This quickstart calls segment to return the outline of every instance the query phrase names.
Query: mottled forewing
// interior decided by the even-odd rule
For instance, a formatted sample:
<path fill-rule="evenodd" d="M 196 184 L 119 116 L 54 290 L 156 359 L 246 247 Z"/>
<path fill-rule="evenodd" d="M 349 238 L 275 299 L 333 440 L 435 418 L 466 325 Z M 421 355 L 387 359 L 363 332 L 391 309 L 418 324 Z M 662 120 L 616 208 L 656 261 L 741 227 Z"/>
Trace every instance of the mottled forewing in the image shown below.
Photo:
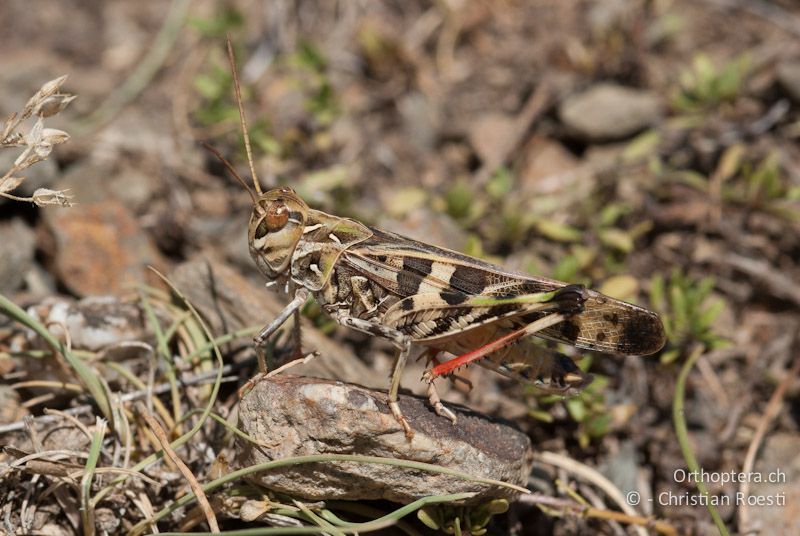
<path fill-rule="evenodd" d="M 345 252 L 341 259 L 351 268 L 381 285 L 401 301 L 392 306 L 385 321 L 396 326 L 417 340 L 430 340 L 456 334 L 501 319 L 513 318 L 511 329 L 533 322 L 548 312 L 529 312 L 523 305 L 502 303 L 506 299 L 564 288 L 566 283 L 546 278 L 529 276 L 508 271 L 500 267 L 459 253 L 426 244 L 373 228 L 373 236 Z M 656 314 L 640 307 L 589 290 L 583 312 L 570 316 L 567 320 L 536 334 L 543 337 L 587 349 L 610 353 L 645 355 L 656 352 L 664 345 L 665 337 L 661 322 Z M 472 306 L 469 301 L 473 296 L 495 297 L 501 304 Z"/>

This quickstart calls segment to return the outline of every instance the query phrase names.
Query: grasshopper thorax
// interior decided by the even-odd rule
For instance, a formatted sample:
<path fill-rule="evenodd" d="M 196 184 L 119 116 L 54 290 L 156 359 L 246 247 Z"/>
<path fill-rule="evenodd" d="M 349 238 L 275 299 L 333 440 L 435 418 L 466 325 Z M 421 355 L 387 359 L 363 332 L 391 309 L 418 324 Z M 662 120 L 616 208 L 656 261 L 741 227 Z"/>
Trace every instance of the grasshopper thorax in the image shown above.
<path fill-rule="evenodd" d="M 259 269 L 271 280 L 276 280 L 288 274 L 293 252 L 302 237 L 308 214 L 308 206 L 290 187 L 280 187 L 262 194 L 255 202 L 248 229 L 248 241 L 251 255 Z"/>

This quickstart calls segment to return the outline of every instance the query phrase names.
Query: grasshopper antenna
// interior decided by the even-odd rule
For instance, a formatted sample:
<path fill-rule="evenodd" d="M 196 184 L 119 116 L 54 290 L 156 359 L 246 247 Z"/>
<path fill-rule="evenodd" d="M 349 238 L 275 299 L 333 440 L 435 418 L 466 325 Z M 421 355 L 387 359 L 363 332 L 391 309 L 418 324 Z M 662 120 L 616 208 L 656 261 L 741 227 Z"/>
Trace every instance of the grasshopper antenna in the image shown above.
<path fill-rule="evenodd" d="M 241 177 L 229 161 L 216 149 L 206 142 L 202 142 L 203 147 L 214 154 L 223 164 L 232 176 L 239 182 L 241 183 L 248 192 L 255 206 L 258 202 L 258 198 L 252 189 Z"/>
<path fill-rule="evenodd" d="M 226 37 L 228 57 L 233 77 L 235 94 L 239 113 L 247 157 L 255 189 L 260 197 L 263 193 L 255 170 L 249 136 L 244 112 L 242 102 L 240 86 L 236 66 L 235 58 L 230 35 Z"/>

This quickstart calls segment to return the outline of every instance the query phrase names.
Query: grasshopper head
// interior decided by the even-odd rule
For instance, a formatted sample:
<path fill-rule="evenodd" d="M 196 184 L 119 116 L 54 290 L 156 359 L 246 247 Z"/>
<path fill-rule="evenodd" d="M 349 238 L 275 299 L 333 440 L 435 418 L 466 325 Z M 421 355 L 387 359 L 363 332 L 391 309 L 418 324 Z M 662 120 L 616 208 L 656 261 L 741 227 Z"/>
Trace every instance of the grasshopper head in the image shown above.
<path fill-rule="evenodd" d="M 251 255 L 259 269 L 273 281 L 286 273 L 289 268 L 293 252 L 302 236 L 307 218 L 308 206 L 291 188 L 281 187 L 269 191 L 260 196 L 255 203 L 248 228 L 248 240 Z"/>

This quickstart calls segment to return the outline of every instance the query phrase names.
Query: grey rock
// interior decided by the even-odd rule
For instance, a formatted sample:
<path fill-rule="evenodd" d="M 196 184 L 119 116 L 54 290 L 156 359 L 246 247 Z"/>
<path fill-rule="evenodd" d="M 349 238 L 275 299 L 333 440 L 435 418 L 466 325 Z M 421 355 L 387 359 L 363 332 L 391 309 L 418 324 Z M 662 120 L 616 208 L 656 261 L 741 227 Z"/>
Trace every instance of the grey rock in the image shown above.
<path fill-rule="evenodd" d="M 600 83 L 582 93 L 567 98 L 559 108 L 560 119 L 572 133 L 583 140 L 592 142 L 619 139 L 624 138 L 658 122 L 663 114 L 661 103 L 657 96 L 653 93 L 608 83 Z"/>
<path fill-rule="evenodd" d="M 92 296 L 76 301 L 68 298 L 48 297 L 40 303 L 27 309 L 29 314 L 47 326 L 50 331 L 58 336 L 63 336 L 63 326 L 68 330 L 72 347 L 81 350 L 97 351 L 129 341 L 143 341 L 151 344 L 155 343 L 154 337 L 145 320 L 145 314 L 136 303 L 111 296 Z"/>
<path fill-rule="evenodd" d="M 351 384 L 286 375 L 261 380 L 241 400 L 239 410 L 239 427 L 266 446 L 258 446 L 241 439 L 237 446 L 237 462 L 241 467 L 297 456 L 327 454 L 351 454 L 409 460 L 434 464 L 476 476 L 522 485 L 526 482 L 532 466 L 532 450 L 529 438 L 511 426 L 458 407 L 449 407 L 459 416 L 457 425 L 435 414 L 424 399 L 401 395 L 400 406 L 415 432 L 413 439 L 408 440 L 386 405 L 386 394 Z M 405 504 L 428 495 L 468 492 L 477 492 L 469 503 L 480 503 L 492 498 L 512 498 L 516 492 L 507 488 L 467 481 L 450 475 L 408 469 L 396 466 L 349 462 L 295 464 L 251 475 L 251 481 L 271 489 L 311 500 L 365 500 L 384 499 Z"/>
<path fill-rule="evenodd" d="M 421 92 L 411 92 L 399 100 L 398 107 L 406 134 L 410 143 L 420 152 L 432 151 L 436 142 L 438 126 L 435 116 L 435 109 Z"/>
<path fill-rule="evenodd" d="M 0 223 L 0 293 L 12 293 L 20 288 L 24 280 L 26 273 L 33 267 L 36 242 L 35 232 L 19 219 L 15 219 L 8 222 Z"/>
<path fill-rule="evenodd" d="M 626 441 L 621 444 L 619 450 L 605 458 L 600 465 L 600 471 L 612 481 L 618 489 L 627 492 L 637 490 L 637 471 L 639 463 L 635 445 L 630 441 Z"/>

